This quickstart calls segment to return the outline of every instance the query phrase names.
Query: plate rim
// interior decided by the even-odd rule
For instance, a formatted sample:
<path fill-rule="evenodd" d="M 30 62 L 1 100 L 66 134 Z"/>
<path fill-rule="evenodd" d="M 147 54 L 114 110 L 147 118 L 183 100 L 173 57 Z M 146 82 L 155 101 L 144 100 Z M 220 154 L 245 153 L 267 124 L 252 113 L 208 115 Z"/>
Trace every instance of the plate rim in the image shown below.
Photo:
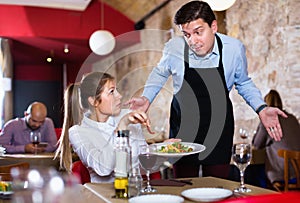
<path fill-rule="evenodd" d="M 152 196 L 168 196 L 177 197 L 178 199 L 181 203 L 184 202 L 184 198 L 178 195 L 170 194 L 147 194 L 145 195 L 141 195 L 133 197 L 128 200 L 129 203 L 133 203 L 131 202 L 135 199 L 142 198 L 144 196 L 149 196 L 147 197 Z"/>
<path fill-rule="evenodd" d="M 190 146 L 195 148 L 196 147 L 202 148 L 199 150 L 190 152 L 178 153 L 167 153 L 157 152 L 153 152 L 152 154 L 161 156 L 170 157 L 179 157 L 195 154 L 203 152 L 206 148 L 204 145 L 196 143 L 190 142 L 179 142 L 182 143 L 184 145 Z M 154 143 L 150 145 L 152 145 L 161 146 L 173 143 L 175 142 L 162 142 L 160 143 Z"/>
<path fill-rule="evenodd" d="M 230 190 L 225 188 L 211 187 L 200 187 L 198 188 L 193 188 L 187 189 L 181 192 L 181 195 L 186 198 L 191 200 L 198 201 L 206 201 L 204 202 L 216 201 L 224 199 L 233 195 L 233 192 Z M 206 189 L 212 189 L 216 190 L 216 189 L 218 190 L 227 191 L 229 192 L 228 195 L 224 195 L 220 197 L 216 197 L 210 198 L 209 197 L 203 198 L 200 197 L 196 198 L 190 197 L 185 195 L 184 193 L 188 191 L 195 190 L 206 190 L 204 189 L 208 190 Z"/>
<path fill-rule="evenodd" d="M 11 191 L 0 191 L 1 196 L 2 195 L 6 195 L 4 196 L 8 195 L 11 195 L 15 192 Z"/>

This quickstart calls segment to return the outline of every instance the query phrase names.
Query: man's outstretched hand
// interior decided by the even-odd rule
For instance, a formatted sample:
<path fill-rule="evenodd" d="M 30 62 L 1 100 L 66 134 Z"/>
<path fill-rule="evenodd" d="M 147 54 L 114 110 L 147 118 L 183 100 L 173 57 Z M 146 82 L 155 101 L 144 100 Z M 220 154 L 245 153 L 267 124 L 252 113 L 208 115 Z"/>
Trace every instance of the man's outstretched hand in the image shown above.
<path fill-rule="evenodd" d="M 140 110 L 146 112 L 148 109 L 150 105 L 150 103 L 148 99 L 146 97 L 142 96 L 143 97 L 134 97 L 123 104 L 126 106 L 129 105 L 129 108 L 133 110 Z"/>
<path fill-rule="evenodd" d="M 262 123 L 266 129 L 269 135 L 276 141 L 280 141 L 282 137 L 282 130 L 281 126 L 279 122 L 279 116 L 286 118 L 288 117 L 284 112 L 277 108 L 271 107 L 266 107 L 266 108 L 259 112 L 259 117 Z"/>

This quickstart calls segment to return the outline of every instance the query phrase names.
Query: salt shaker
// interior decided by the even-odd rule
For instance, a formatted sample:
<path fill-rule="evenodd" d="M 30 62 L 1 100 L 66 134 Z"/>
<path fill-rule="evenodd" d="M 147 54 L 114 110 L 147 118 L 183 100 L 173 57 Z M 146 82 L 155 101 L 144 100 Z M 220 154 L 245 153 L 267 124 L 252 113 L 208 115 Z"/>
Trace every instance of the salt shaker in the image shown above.
<path fill-rule="evenodd" d="M 128 188 L 129 198 L 137 196 L 141 195 L 140 194 L 140 190 L 142 189 L 143 179 L 140 173 L 140 171 L 138 167 L 134 168 L 133 167 L 130 171 L 128 179 Z"/>

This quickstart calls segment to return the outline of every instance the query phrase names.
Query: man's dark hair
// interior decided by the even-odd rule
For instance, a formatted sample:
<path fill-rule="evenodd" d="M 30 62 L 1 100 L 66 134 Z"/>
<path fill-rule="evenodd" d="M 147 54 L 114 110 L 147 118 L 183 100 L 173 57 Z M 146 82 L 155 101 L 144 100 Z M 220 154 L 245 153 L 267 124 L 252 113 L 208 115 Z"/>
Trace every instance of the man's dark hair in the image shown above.
<path fill-rule="evenodd" d="M 210 26 L 211 26 L 212 22 L 217 19 L 216 18 L 215 15 L 211 8 L 207 2 L 199 1 L 192 1 L 184 5 L 176 12 L 174 20 L 174 23 L 177 25 L 185 24 L 198 19 L 200 18 Z"/>

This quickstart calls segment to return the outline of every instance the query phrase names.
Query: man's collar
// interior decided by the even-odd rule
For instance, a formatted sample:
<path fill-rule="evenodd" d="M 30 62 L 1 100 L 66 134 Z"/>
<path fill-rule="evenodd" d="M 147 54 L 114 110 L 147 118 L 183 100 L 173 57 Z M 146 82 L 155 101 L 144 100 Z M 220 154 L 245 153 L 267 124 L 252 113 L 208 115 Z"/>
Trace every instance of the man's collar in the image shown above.
<path fill-rule="evenodd" d="M 211 54 L 219 55 L 219 50 L 216 37 L 215 35 L 214 46 Z"/>
<path fill-rule="evenodd" d="M 27 117 L 24 117 L 22 118 L 23 122 L 23 130 L 27 130 L 31 131 L 31 130 L 27 123 L 26 118 Z"/>

